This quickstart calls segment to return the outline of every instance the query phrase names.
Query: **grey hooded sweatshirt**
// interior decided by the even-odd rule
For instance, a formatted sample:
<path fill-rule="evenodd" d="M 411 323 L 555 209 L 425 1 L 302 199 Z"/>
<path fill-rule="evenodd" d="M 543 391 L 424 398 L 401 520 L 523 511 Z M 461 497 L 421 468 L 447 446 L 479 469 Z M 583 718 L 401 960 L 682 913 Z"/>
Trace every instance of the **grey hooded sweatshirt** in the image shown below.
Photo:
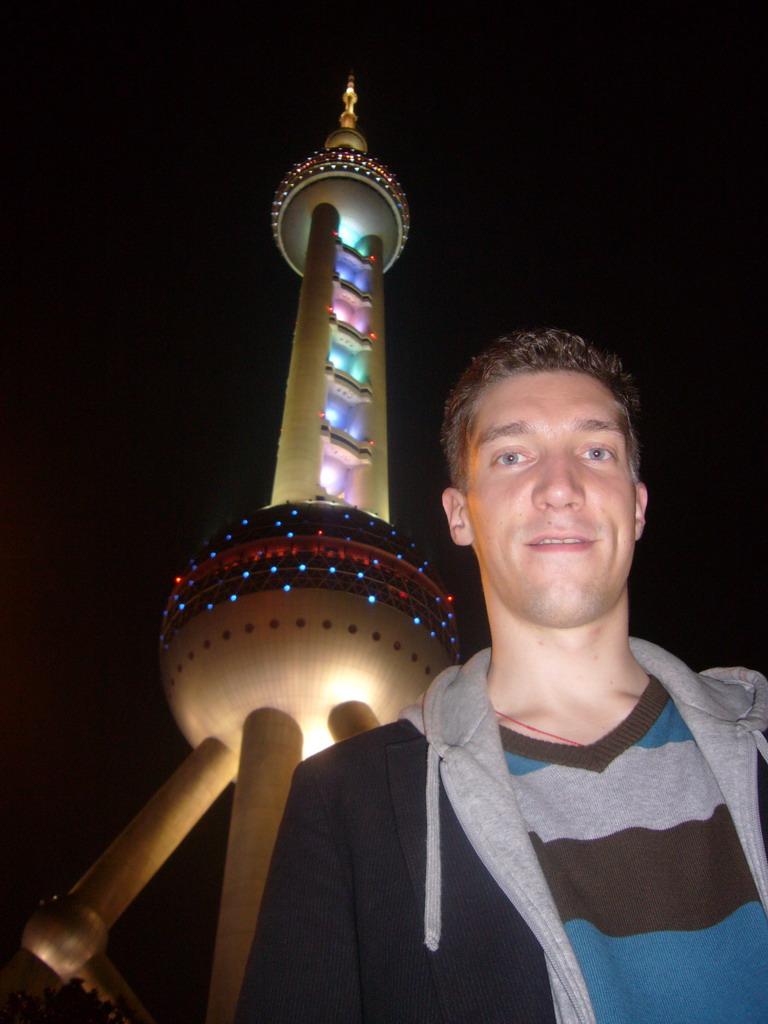
<path fill-rule="evenodd" d="M 501 744 L 496 716 L 487 697 L 486 678 L 490 662 L 490 649 L 478 653 L 465 666 L 448 668 L 436 678 L 420 704 L 407 708 L 400 714 L 422 732 L 429 744 L 427 783 L 427 867 L 425 913 L 425 944 L 432 950 L 439 948 L 442 898 L 450 899 L 450 894 L 441 894 L 439 790 L 441 780 L 460 823 L 486 868 L 528 924 L 544 951 L 559 1024 L 596 1024 L 585 981 L 528 836 L 528 830 L 520 813 Z M 768 868 L 760 825 L 755 763 L 759 752 L 768 762 L 768 745 L 762 733 L 768 726 L 768 682 L 762 674 L 744 668 L 712 669 L 698 676 L 673 655 L 646 641 L 630 639 L 632 654 L 647 673 L 657 677 L 671 696 L 712 771 L 731 814 L 764 908 L 768 913 Z"/>

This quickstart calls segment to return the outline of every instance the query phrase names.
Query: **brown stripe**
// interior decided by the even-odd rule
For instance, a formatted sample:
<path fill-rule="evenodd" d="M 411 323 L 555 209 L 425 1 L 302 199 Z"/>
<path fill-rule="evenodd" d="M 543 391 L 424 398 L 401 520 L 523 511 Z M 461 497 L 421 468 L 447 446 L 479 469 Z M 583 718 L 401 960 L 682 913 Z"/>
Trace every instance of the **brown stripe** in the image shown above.
<path fill-rule="evenodd" d="M 508 752 L 531 759 L 559 765 L 601 772 L 616 758 L 643 737 L 659 717 L 669 698 L 661 683 L 654 677 L 650 677 L 648 684 L 632 712 L 615 728 L 593 744 L 577 747 L 559 743 L 530 738 L 505 727 L 500 728 L 503 748 Z"/>
<path fill-rule="evenodd" d="M 719 923 L 744 904 L 759 898 L 726 805 L 719 805 L 709 821 L 690 821 L 665 830 L 630 828 L 610 836 L 592 840 L 560 839 L 545 843 L 533 832 L 531 839 L 563 922 L 581 918 L 591 923 L 605 935 L 617 937 L 663 930 L 700 930 Z"/>

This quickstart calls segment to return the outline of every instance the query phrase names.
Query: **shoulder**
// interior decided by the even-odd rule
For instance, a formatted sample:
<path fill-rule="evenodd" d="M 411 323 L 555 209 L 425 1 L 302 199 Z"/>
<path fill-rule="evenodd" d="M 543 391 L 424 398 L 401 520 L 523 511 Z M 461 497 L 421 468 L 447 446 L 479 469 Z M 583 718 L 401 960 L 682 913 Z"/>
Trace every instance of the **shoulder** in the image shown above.
<path fill-rule="evenodd" d="M 341 741 L 306 759 L 303 763 L 308 769 L 321 773 L 329 772 L 380 758 L 390 747 L 405 744 L 426 745 L 426 741 L 421 733 L 409 721 L 399 720 L 393 723 L 378 727 Z"/>
<path fill-rule="evenodd" d="M 765 729 L 768 725 L 768 680 L 758 671 L 738 667 L 709 669 L 702 673 L 696 673 L 672 654 L 647 641 L 630 638 L 630 644 L 634 657 L 648 673 L 657 677 L 676 703 L 697 708 L 715 718 L 725 721 L 739 721 L 753 728 Z"/>
<path fill-rule="evenodd" d="M 381 787 L 388 787 L 388 765 L 394 760 L 399 764 L 410 765 L 414 773 L 418 774 L 422 765 L 426 773 L 427 741 L 415 726 L 405 721 L 398 721 L 345 739 L 301 762 L 294 775 L 294 790 L 311 790 L 318 797 L 331 804 L 342 803 L 363 796 L 370 800 Z"/>

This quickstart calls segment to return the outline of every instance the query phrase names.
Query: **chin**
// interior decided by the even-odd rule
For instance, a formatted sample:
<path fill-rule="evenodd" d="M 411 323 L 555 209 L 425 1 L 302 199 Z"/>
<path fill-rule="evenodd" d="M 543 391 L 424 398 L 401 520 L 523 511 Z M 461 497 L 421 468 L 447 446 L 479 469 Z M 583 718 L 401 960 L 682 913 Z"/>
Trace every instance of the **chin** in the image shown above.
<path fill-rule="evenodd" d="M 576 628 L 594 623 L 607 616 L 609 612 L 617 606 L 618 602 L 615 595 L 609 595 L 595 587 L 581 588 L 576 594 L 571 589 L 566 593 L 550 590 L 534 593 L 528 592 L 524 611 L 526 620 L 542 627 L 563 629 Z"/>

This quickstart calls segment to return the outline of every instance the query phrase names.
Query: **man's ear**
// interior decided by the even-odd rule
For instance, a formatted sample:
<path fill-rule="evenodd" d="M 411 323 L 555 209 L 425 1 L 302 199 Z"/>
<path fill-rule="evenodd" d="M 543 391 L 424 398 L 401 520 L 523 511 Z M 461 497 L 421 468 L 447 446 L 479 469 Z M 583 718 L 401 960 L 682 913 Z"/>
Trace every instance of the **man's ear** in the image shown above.
<path fill-rule="evenodd" d="M 466 496 L 456 488 L 450 487 L 443 492 L 442 501 L 453 541 L 458 545 L 465 546 L 473 544 L 474 540 L 474 535 L 468 515 Z"/>
<path fill-rule="evenodd" d="M 648 492 L 645 484 L 639 482 L 635 484 L 636 494 L 635 533 L 635 539 L 639 540 L 643 532 L 645 524 L 645 515 L 648 499 Z"/>

